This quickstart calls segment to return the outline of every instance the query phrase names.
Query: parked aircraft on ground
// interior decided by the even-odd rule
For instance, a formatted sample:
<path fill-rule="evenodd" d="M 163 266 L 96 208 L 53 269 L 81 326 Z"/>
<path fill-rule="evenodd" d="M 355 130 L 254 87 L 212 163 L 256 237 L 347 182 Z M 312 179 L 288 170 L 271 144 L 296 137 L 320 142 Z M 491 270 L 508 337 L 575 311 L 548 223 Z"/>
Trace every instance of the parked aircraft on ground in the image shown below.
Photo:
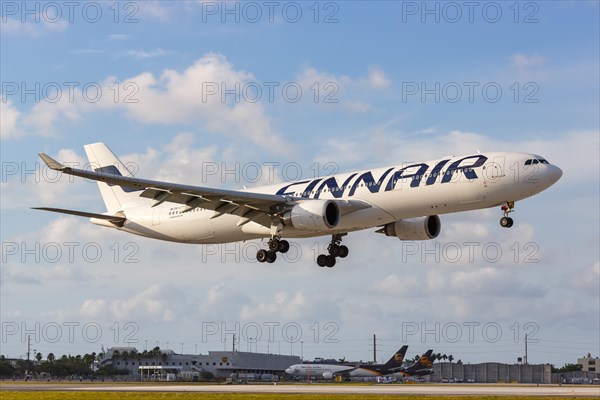
<path fill-rule="evenodd" d="M 296 364 L 289 367 L 284 371 L 291 376 L 305 377 L 308 379 L 312 376 L 327 379 L 332 379 L 337 376 L 358 377 L 367 377 L 388 375 L 393 373 L 401 368 L 408 346 L 405 345 L 400 349 L 384 364 L 361 364 L 353 365 L 341 363 L 337 364 L 324 364 L 320 363 L 314 364 L 308 363 Z"/>

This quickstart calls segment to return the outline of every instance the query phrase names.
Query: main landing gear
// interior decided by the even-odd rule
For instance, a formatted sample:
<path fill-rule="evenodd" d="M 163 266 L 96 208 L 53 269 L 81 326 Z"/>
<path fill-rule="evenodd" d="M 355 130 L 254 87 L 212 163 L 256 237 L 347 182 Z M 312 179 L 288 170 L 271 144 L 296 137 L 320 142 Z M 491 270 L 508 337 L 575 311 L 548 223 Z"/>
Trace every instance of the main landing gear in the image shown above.
<path fill-rule="evenodd" d="M 515 203 L 512 201 L 506 201 L 501 207 L 502 212 L 503 210 L 504 215 L 500 220 L 500 225 L 505 228 L 509 228 L 513 226 L 513 219 L 508 216 L 509 214 L 510 213 L 514 211 Z"/>
<path fill-rule="evenodd" d="M 342 237 L 347 234 L 336 234 L 332 236 L 332 240 L 328 247 L 328 251 L 329 255 L 322 254 L 317 257 L 317 264 L 321 267 L 325 267 L 332 268 L 336 263 L 336 257 L 344 258 L 348 255 L 349 251 L 347 246 L 341 245 Z"/>
<path fill-rule="evenodd" d="M 278 237 L 274 237 L 270 239 L 268 244 L 269 250 L 262 249 L 257 252 L 257 260 L 262 263 L 262 262 L 273 263 L 277 257 L 276 252 L 285 253 L 289 250 L 290 246 L 288 241 L 282 240 Z"/>

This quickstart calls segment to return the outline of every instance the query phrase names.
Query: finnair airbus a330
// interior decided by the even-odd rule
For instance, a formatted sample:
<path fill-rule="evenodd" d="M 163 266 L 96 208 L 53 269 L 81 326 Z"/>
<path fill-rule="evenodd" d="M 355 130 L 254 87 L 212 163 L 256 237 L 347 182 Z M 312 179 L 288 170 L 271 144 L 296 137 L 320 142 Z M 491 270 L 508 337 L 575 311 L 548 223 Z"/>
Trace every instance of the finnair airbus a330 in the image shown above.
<path fill-rule="evenodd" d="M 480 153 L 342 174 L 241 190 L 226 190 L 136 178 L 104 143 L 96 143 L 83 146 L 94 170 L 70 168 L 40 152 L 40 157 L 52 169 L 71 175 L 96 180 L 107 209 L 104 214 L 45 207 L 40 209 L 90 218 L 92 223 L 151 238 L 184 243 L 211 244 L 269 238 L 268 249 L 260 249 L 257 254 L 258 262 L 275 262 L 277 252 L 286 253 L 290 243 L 283 238 L 302 238 L 331 235 L 328 253 L 317 256 L 317 265 L 334 267 L 337 257 L 347 257 L 349 248 L 341 244 L 342 237 L 350 232 L 378 227 L 376 232 L 406 240 L 428 240 L 438 236 L 442 227 L 438 215 L 501 206 L 501 227 L 509 228 L 514 224 L 508 213 L 514 212 L 515 202 L 537 194 L 556 183 L 562 175 L 561 169 L 535 154 L 511 152 Z"/>

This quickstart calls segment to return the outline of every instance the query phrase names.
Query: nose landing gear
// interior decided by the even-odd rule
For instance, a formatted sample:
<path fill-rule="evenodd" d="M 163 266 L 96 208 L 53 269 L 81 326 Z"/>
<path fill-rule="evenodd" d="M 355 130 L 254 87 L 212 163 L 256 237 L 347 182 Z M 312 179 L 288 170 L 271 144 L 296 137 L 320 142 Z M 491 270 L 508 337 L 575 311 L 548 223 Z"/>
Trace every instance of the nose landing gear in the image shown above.
<path fill-rule="evenodd" d="M 514 211 L 515 203 L 512 201 L 506 201 L 501 207 L 502 212 L 503 210 L 504 215 L 500 220 L 500 225 L 505 228 L 509 228 L 513 226 L 513 219 L 508 216 L 509 214 L 510 213 Z"/>

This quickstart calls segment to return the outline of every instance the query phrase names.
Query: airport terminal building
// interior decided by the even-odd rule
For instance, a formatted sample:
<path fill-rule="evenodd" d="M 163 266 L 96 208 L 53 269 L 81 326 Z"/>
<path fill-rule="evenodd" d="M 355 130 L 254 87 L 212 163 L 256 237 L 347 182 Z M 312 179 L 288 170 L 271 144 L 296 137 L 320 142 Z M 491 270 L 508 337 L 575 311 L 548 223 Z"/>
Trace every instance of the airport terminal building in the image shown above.
<path fill-rule="evenodd" d="M 136 380 L 183 380 L 190 381 L 199 380 L 204 373 L 209 373 L 218 378 L 228 378 L 234 373 L 246 378 L 270 380 L 273 376 L 284 376 L 286 368 L 291 365 L 301 363 L 301 358 L 296 356 L 234 351 L 210 351 L 206 354 L 191 355 L 187 354 L 177 354 L 171 350 L 161 350 L 160 354 L 144 355 L 132 347 L 109 348 L 100 365 L 111 365 L 117 369 L 125 369 L 130 371 L 130 377 Z"/>

